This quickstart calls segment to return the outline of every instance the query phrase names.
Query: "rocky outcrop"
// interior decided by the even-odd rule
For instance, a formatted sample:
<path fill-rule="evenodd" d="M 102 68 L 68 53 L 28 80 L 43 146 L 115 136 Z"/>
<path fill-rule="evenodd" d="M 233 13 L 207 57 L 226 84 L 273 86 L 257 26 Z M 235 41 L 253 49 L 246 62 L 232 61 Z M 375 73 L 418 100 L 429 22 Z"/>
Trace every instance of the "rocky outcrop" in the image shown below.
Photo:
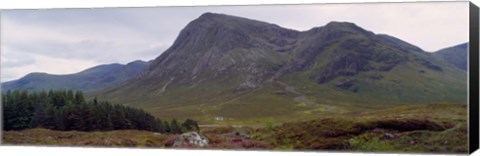
<path fill-rule="evenodd" d="M 187 132 L 189 133 L 184 133 L 178 136 L 177 137 L 173 144 L 173 147 L 192 147 L 190 146 L 199 147 L 205 147 L 207 146 L 209 142 L 207 138 L 204 136 L 196 132 Z"/>
<path fill-rule="evenodd" d="M 432 70 L 441 72 L 442 71 L 444 70 L 439 66 L 425 59 L 416 59 L 416 61 L 417 61 L 423 66 Z"/>
<path fill-rule="evenodd" d="M 349 90 L 353 92 L 357 92 L 359 89 L 360 88 L 356 85 L 358 82 L 358 81 L 354 79 L 348 79 L 346 80 L 342 80 L 336 83 L 336 86 L 341 89 L 345 90 Z"/>
<path fill-rule="evenodd" d="M 367 67 L 368 63 L 369 62 L 361 58 L 357 57 L 353 54 L 346 54 L 344 55 L 340 55 L 333 58 L 330 63 L 328 63 L 322 71 L 318 73 L 316 80 L 319 83 L 324 83 L 329 81 L 339 76 L 352 76 L 362 71 L 367 71 L 371 69 Z"/>

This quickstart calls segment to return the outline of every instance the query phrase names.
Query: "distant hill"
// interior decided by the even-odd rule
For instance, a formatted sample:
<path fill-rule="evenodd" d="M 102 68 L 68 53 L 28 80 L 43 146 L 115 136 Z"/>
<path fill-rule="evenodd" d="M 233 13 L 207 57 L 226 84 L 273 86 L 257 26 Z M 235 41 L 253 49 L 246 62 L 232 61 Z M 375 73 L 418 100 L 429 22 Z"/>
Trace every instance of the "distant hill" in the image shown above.
<path fill-rule="evenodd" d="M 161 117 L 193 117 L 208 120 L 220 115 L 228 119 L 266 119 L 273 117 L 280 120 L 284 117 L 289 119 L 311 117 L 327 114 L 334 114 L 403 105 L 435 103 L 466 103 L 466 73 L 447 62 L 409 43 L 389 35 L 379 35 L 348 22 L 331 22 L 324 26 L 313 28 L 307 31 L 299 31 L 283 28 L 274 24 L 222 14 L 206 13 L 191 22 L 182 30 L 172 46 L 154 60 L 148 68 L 138 76 L 118 85 L 98 92 L 97 97 L 146 109 Z"/>
<path fill-rule="evenodd" d="M 101 65 L 90 68 L 85 70 L 78 73 L 65 75 L 56 75 L 45 73 L 31 73 L 17 80 L 6 82 L 1 84 L 2 90 L 25 89 L 30 91 L 34 91 L 56 89 L 64 89 L 81 90 L 86 92 L 99 90 L 112 85 L 116 85 L 121 83 L 137 75 L 146 68 L 149 64 L 149 62 L 139 61 L 135 61 L 129 63 L 125 65 L 119 64 L 113 64 Z"/>
<path fill-rule="evenodd" d="M 468 64 L 467 66 L 468 60 L 468 43 L 464 43 L 459 45 L 458 45 L 439 50 L 440 51 L 435 52 L 434 55 L 450 63 L 463 70 L 467 70 Z"/>

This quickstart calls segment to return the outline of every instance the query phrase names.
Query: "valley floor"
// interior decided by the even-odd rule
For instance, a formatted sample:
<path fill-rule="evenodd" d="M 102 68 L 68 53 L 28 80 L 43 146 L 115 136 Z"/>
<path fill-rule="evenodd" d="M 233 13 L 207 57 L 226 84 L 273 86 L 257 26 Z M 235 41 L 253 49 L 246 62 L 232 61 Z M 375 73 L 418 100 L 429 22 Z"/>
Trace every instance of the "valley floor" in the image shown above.
<path fill-rule="evenodd" d="M 457 104 L 433 104 L 427 105 L 398 107 L 384 110 L 338 116 L 322 117 L 314 120 L 293 122 L 278 124 L 271 124 L 260 127 L 238 126 L 222 126 L 212 125 L 203 127 L 200 132 L 209 140 L 208 146 L 201 148 L 215 149 L 246 149 L 269 150 L 330 150 L 353 151 L 411 152 L 420 153 L 464 153 L 468 151 L 467 105 Z M 172 134 L 162 134 L 146 131 L 124 130 L 101 132 L 55 131 L 44 129 L 29 129 L 21 131 L 4 131 L 2 137 L 2 143 L 12 145 L 68 146 L 117 147 L 188 148 L 200 148 L 192 146 L 180 146 L 172 147 L 173 141 L 179 136 Z"/>

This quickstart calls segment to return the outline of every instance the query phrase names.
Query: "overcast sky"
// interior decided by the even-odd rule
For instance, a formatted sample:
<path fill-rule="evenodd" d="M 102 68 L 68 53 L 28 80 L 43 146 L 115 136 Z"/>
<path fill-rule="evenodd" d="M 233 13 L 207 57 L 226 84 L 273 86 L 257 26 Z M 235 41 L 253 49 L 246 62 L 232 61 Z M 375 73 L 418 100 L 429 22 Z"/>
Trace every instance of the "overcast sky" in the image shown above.
<path fill-rule="evenodd" d="M 1 82 L 17 79 L 31 72 L 45 72 L 53 74 L 63 74 L 74 73 L 99 64 L 118 63 L 124 64 L 138 59 L 147 61 L 155 58 L 171 45 L 182 28 L 189 22 L 206 12 L 222 13 L 254 19 L 276 24 L 282 27 L 299 30 L 305 30 L 324 25 L 331 21 L 348 21 L 373 32 L 392 35 L 418 46 L 427 51 L 434 51 L 468 41 L 468 2 L 448 2 L 430 3 L 398 3 L 298 5 L 253 6 L 179 7 L 134 8 L 73 9 L 27 10 L 2 10 L 1 19 Z"/>

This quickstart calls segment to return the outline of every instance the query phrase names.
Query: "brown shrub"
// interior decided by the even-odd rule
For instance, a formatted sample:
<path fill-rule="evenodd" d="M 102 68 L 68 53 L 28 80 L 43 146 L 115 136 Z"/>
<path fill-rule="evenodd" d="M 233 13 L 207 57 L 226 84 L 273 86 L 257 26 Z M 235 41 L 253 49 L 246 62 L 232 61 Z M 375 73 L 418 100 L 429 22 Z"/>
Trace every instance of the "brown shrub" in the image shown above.
<path fill-rule="evenodd" d="M 179 136 L 180 135 L 174 135 L 172 136 L 171 136 L 167 139 L 166 139 L 164 143 L 165 147 L 173 147 L 173 146 L 175 142 Z"/>
<path fill-rule="evenodd" d="M 301 149 L 333 149 L 337 150 L 342 149 L 348 149 L 349 144 L 348 140 L 354 137 L 367 132 L 372 132 L 376 130 L 383 130 L 403 132 L 422 130 L 435 131 L 442 131 L 449 127 L 453 127 L 453 124 L 443 124 L 441 125 L 427 119 L 403 119 L 399 120 L 391 119 L 384 119 L 365 121 L 357 121 L 345 119 L 326 118 L 322 119 L 295 123 L 287 123 L 275 128 L 277 130 L 274 135 L 276 142 L 280 145 L 294 145 L 294 148 Z"/>
<path fill-rule="evenodd" d="M 240 141 L 240 146 L 247 149 L 271 149 L 271 145 L 268 143 L 263 141 L 259 141 L 250 139 L 245 139 Z"/>
<path fill-rule="evenodd" d="M 442 126 L 432 121 L 423 119 L 424 120 L 416 119 L 409 119 L 405 120 L 390 120 L 378 121 L 374 123 L 375 127 L 378 128 L 389 129 L 401 131 L 408 131 L 421 130 L 440 131 L 445 130 L 444 126 Z"/>
<path fill-rule="evenodd" d="M 228 127 L 220 127 L 208 129 L 203 131 L 202 133 L 205 134 L 221 134 L 230 133 L 235 131 L 235 128 L 230 126 Z"/>

